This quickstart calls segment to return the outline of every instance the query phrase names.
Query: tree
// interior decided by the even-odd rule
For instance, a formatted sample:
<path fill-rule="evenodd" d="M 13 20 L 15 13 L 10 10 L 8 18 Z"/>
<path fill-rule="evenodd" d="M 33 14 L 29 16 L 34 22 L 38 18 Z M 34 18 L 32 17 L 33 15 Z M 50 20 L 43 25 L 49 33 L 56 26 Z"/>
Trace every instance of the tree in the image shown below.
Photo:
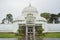
<path fill-rule="evenodd" d="M 58 17 L 60 17 L 60 13 L 58 13 Z"/>
<path fill-rule="evenodd" d="M 24 26 L 20 26 L 19 24 L 19 27 L 17 31 L 19 32 L 15 34 L 18 36 L 19 36 L 20 40 L 22 37 L 22 40 L 25 36 L 25 29 L 24 31 L 25 27 Z"/>
<path fill-rule="evenodd" d="M 44 34 L 42 33 L 44 30 L 41 25 L 39 28 L 38 26 L 37 32 L 38 36 L 42 36 Z"/>
<path fill-rule="evenodd" d="M 41 15 L 39 16 L 41 16 L 48 20 L 50 17 L 50 13 L 41 13 Z"/>
<path fill-rule="evenodd" d="M 23 26 L 19 26 L 18 32 L 19 36 L 26 34 L 25 33 L 24 27 Z"/>
<path fill-rule="evenodd" d="M 58 20 L 60 24 L 60 13 L 58 13 Z"/>
<path fill-rule="evenodd" d="M 6 17 L 7 21 L 8 19 L 8 24 L 9 22 L 13 23 L 13 19 L 12 16 L 13 18 L 12 14 L 7 14 Z"/>
<path fill-rule="evenodd" d="M 51 14 L 51 16 L 49 20 L 49 23 L 54 23 L 52 22 L 57 23 L 58 23 L 58 16 L 55 14 Z"/>
<path fill-rule="evenodd" d="M 1 24 L 4 24 L 5 18 L 3 19 Z"/>

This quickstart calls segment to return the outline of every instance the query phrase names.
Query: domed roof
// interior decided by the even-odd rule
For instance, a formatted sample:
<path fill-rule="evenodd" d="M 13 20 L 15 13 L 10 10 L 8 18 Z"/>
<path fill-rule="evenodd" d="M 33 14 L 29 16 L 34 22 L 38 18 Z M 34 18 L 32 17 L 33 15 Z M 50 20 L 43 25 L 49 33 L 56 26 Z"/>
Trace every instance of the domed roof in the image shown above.
<path fill-rule="evenodd" d="M 38 12 L 36 8 L 31 6 L 31 4 L 29 4 L 29 6 L 24 8 L 22 12 L 23 13 L 30 13 L 28 12 L 32 13 L 31 12 L 35 13 L 39 13 Z"/>

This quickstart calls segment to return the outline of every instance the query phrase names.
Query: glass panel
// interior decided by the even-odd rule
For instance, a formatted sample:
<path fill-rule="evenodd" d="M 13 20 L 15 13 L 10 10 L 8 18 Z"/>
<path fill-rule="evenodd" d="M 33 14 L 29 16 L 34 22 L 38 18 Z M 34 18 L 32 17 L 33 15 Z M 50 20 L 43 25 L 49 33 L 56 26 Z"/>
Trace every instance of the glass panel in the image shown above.
<path fill-rule="evenodd" d="M 30 23 L 34 23 L 34 17 L 27 17 L 26 22 L 32 24 Z"/>
<path fill-rule="evenodd" d="M 33 27 L 28 27 L 28 32 L 33 32 Z"/>

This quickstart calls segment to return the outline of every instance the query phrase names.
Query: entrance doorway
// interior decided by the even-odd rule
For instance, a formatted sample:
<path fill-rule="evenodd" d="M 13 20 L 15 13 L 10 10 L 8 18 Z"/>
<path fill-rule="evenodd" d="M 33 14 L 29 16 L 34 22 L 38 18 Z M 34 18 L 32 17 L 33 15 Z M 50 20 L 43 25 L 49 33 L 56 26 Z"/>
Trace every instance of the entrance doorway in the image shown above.
<path fill-rule="evenodd" d="M 28 27 L 28 40 L 33 40 L 33 27 Z"/>
<path fill-rule="evenodd" d="M 35 40 L 35 26 L 26 26 L 26 40 Z"/>
<path fill-rule="evenodd" d="M 33 40 L 33 33 L 28 33 L 28 40 Z"/>

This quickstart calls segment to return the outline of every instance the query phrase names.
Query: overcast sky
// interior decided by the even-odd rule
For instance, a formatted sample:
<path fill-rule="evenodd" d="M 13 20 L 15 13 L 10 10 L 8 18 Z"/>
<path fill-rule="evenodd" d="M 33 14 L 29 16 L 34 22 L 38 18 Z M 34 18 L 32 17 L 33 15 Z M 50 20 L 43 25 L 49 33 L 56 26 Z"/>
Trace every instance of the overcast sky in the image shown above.
<path fill-rule="evenodd" d="M 12 17 L 16 17 L 15 18 L 21 15 L 23 13 L 21 13 L 23 9 L 24 8 L 28 6 L 30 2 L 32 6 L 36 8 L 37 8 L 37 9 L 39 13 L 44 12 L 46 12 L 58 14 L 60 11 L 60 0 L 0 0 L 0 19 L 1 21 L 4 17 L 5 19 L 6 14 L 10 13 L 14 16 Z"/>

